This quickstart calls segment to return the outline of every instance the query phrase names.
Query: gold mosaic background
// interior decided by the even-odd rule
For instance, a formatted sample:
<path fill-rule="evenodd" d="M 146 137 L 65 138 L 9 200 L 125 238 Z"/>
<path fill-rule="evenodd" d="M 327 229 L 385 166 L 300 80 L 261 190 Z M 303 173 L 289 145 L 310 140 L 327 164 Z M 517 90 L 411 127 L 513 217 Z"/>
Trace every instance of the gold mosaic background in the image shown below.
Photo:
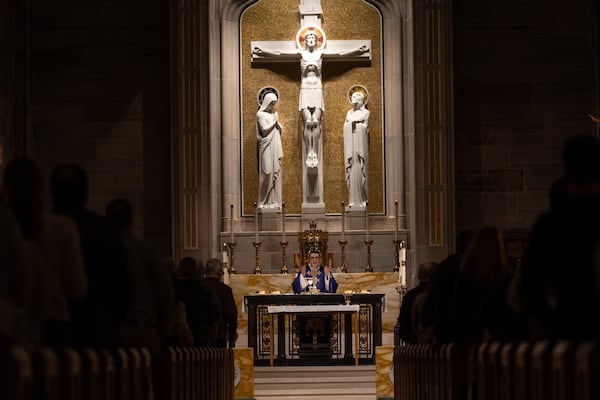
<path fill-rule="evenodd" d="M 370 39 L 372 44 L 372 63 L 363 65 L 356 62 L 341 62 L 327 59 L 323 64 L 323 79 L 325 103 L 323 145 L 324 171 L 323 182 L 326 213 L 339 213 L 341 201 L 349 201 L 344 173 L 343 146 L 343 125 L 346 113 L 351 107 L 347 97 L 348 89 L 357 84 L 365 86 L 370 91 L 367 107 L 370 111 L 369 186 L 369 209 L 371 213 L 383 213 L 384 189 L 382 85 L 381 20 L 377 10 L 362 0 L 321 0 L 323 13 L 321 26 L 329 40 L 347 40 Z M 300 214 L 302 199 L 302 147 L 298 101 L 300 74 L 299 62 L 268 63 L 258 66 L 251 67 L 250 41 L 284 40 L 295 41 L 296 33 L 300 28 L 298 0 L 262 0 L 246 10 L 241 19 L 242 148 L 243 214 L 254 214 L 253 205 L 257 198 L 258 176 L 256 133 L 256 112 L 258 108 L 257 96 L 263 86 L 274 86 L 279 92 L 280 97 L 277 109 L 282 127 L 283 159 L 283 197 L 287 214 Z"/>

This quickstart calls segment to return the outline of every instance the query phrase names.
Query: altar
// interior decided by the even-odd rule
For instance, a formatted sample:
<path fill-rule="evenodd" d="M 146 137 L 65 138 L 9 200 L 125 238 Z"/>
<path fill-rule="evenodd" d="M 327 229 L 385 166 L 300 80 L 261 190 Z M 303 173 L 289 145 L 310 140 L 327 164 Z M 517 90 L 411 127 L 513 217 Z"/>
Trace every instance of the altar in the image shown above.
<path fill-rule="evenodd" d="M 229 285 L 232 289 L 238 311 L 238 333 L 239 337 L 236 343 L 236 348 L 243 348 L 256 346 L 258 340 L 253 340 L 249 332 L 257 328 L 248 326 L 252 319 L 248 307 L 247 296 L 253 296 L 256 302 L 267 302 L 271 296 L 302 298 L 308 299 L 309 295 L 293 295 L 291 284 L 295 276 L 292 269 L 291 274 L 238 274 L 229 276 Z M 350 292 L 357 296 L 367 296 L 373 294 L 384 294 L 380 297 L 381 305 L 381 320 L 382 346 L 394 346 L 394 331 L 399 311 L 399 295 L 397 291 L 399 285 L 397 273 L 389 272 L 355 273 L 344 273 L 336 271 L 334 275 L 339 285 L 337 293 L 333 295 L 338 297 L 335 304 L 345 304 L 344 293 Z M 268 364 L 268 350 L 260 363 Z"/>
<path fill-rule="evenodd" d="M 296 350 L 299 358 L 304 360 L 307 364 L 313 364 L 319 361 L 331 364 L 336 346 L 340 338 L 340 325 L 338 315 L 350 316 L 344 320 L 343 338 L 345 342 L 343 360 L 354 360 L 354 364 L 358 365 L 359 357 L 358 349 L 359 337 L 358 325 L 360 306 L 349 304 L 349 297 L 344 305 L 333 305 L 328 304 L 268 306 L 267 311 L 270 316 L 269 324 L 270 330 L 270 366 L 274 365 L 275 342 L 274 315 L 278 317 L 277 332 L 278 340 L 277 353 L 280 364 L 287 364 L 287 360 L 292 354 L 287 352 L 283 345 Z M 331 329 L 331 320 L 335 320 L 337 329 Z M 290 327 L 290 331 L 286 333 L 285 329 L 286 325 Z M 354 346 L 352 346 L 352 335 L 354 331 Z M 287 325 L 285 319 L 288 315 Z"/>
<path fill-rule="evenodd" d="M 382 317 L 383 293 L 353 293 L 343 294 L 321 293 L 319 294 L 261 294 L 244 296 L 245 307 L 248 317 L 248 347 L 254 348 L 254 362 L 255 366 L 274 365 L 328 365 L 375 364 L 375 348 L 382 345 Z M 356 324 L 353 330 L 352 312 L 356 313 Z M 281 308 L 289 305 L 289 309 Z"/>

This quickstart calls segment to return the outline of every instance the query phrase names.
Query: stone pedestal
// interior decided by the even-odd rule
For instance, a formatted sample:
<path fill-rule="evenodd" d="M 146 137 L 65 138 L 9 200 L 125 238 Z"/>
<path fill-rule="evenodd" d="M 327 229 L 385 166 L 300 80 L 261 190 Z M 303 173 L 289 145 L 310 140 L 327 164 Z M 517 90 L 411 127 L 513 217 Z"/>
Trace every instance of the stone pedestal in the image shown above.
<path fill-rule="evenodd" d="M 234 380 L 235 390 L 234 395 L 235 399 L 254 399 L 254 368 L 253 349 L 249 348 L 234 348 L 235 368 Z"/>
<path fill-rule="evenodd" d="M 302 226 L 308 226 L 312 221 L 321 222 L 325 217 L 325 203 L 302 203 Z"/>
<path fill-rule="evenodd" d="M 394 399 L 394 382 L 393 362 L 394 346 L 377 346 L 376 355 L 376 383 L 377 399 L 390 399 L 390 400 Z"/>
<path fill-rule="evenodd" d="M 259 208 L 259 231 L 280 231 L 281 229 L 279 225 L 280 218 L 280 209 L 276 208 Z"/>
<path fill-rule="evenodd" d="M 349 206 L 346 210 L 346 228 L 349 230 L 365 230 L 366 228 L 365 211 L 365 207 L 355 207 L 349 208 Z"/>

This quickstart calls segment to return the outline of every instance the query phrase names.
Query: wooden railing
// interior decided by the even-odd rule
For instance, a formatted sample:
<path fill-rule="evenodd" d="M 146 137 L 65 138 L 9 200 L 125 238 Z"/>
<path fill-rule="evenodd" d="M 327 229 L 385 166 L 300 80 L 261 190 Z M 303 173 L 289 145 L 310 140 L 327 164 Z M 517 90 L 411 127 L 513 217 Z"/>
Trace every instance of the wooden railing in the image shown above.
<path fill-rule="evenodd" d="M 152 358 L 145 348 L 121 348 L 113 351 L 93 349 L 74 350 L 70 348 L 66 349 L 11 347 L 5 349 L 0 359 L 0 398 L 15 400 L 171 400 L 205 399 L 210 400 L 234 400 L 234 354 L 232 349 L 188 347 L 172 347 L 167 349 L 164 358 Z"/>
<path fill-rule="evenodd" d="M 395 398 L 402 400 L 448 400 L 452 399 L 485 400 L 583 400 L 600 399 L 600 344 L 596 342 L 585 342 L 577 344 L 566 341 L 559 341 L 555 343 L 541 341 L 514 343 L 489 342 L 467 347 L 460 347 L 454 344 L 436 345 L 396 346 L 394 353 L 394 376 Z"/>

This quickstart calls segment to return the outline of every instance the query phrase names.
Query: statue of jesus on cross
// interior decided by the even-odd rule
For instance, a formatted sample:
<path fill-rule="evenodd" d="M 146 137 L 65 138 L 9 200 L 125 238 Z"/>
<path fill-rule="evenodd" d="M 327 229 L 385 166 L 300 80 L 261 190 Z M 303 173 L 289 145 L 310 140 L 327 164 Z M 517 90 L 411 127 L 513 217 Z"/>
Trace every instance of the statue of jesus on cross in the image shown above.
<path fill-rule="evenodd" d="M 322 11 L 319 0 L 301 0 L 300 9 L 302 28 L 297 32 L 295 46 L 292 42 L 281 41 L 261 42 L 255 41 L 251 42 L 252 62 L 277 61 L 296 61 L 300 58 L 300 72 L 299 109 L 302 119 L 303 153 L 303 206 L 316 204 L 323 206 L 323 190 L 322 165 L 320 161 L 322 156 L 322 118 L 325 108 L 324 103 L 322 77 L 322 65 L 324 59 L 333 59 L 347 61 L 358 57 L 370 59 L 370 52 L 371 44 L 370 40 L 353 40 L 331 41 L 327 43 L 325 33 L 321 28 L 320 17 Z"/>

